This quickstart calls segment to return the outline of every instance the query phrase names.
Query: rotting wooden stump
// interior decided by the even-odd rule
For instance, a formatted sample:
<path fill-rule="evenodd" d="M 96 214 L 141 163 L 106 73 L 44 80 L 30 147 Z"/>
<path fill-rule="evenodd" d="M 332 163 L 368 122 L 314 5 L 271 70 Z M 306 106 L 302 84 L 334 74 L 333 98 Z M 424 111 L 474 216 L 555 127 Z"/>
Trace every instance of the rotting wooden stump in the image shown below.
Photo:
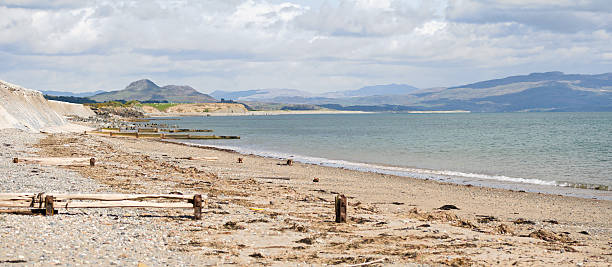
<path fill-rule="evenodd" d="M 191 195 L 169 194 L 56 194 L 34 193 L 0 193 L 0 207 L 9 208 L 23 208 L 30 209 L 30 213 L 34 214 L 39 212 L 46 215 L 51 216 L 55 213 L 55 208 L 63 208 L 67 209 L 72 208 L 182 208 L 194 210 L 194 219 L 200 220 L 202 216 L 202 210 L 203 196 L 199 194 Z M 167 202 L 153 202 L 144 200 L 164 200 Z"/>
<path fill-rule="evenodd" d="M 243 163 L 243 158 L 239 157 L 237 161 L 239 163 Z"/>
<path fill-rule="evenodd" d="M 345 223 L 347 220 L 347 198 L 343 195 L 337 195 L 335 198 L 335 213 L 336 217 L 335 219 L 336 223 Z"/>

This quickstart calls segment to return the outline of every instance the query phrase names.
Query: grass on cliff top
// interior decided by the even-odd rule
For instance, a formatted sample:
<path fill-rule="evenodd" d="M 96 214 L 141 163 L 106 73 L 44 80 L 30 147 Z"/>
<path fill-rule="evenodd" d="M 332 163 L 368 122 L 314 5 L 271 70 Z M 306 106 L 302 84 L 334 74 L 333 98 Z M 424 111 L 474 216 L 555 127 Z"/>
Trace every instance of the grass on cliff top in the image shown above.
<path fill-rule="evenodd" d="M 155 108 L 161 112 L 162 112 L 173 106 L 175 106 L 180 104 L 182 103 L 142 103 L 141 106 L 150 106 L 154 108 Z"/>

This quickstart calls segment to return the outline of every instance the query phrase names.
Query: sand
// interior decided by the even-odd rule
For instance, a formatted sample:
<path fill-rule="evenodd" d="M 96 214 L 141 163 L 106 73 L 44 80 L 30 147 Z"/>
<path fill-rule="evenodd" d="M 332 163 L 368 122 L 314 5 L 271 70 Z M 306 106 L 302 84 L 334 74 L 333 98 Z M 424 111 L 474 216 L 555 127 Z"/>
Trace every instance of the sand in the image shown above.
<path fill-rule="evenodd" d="M 284 160 L 237 154 L 233 152 L 193 147 L 150 140 L 77 134 L 52 134 L 36 145 L 39 155 L 47 157 L 94 157 L 98 159 L 95 167 L 64 167 L 96 182 L 113 192 L 138 193 L 162 193 L 177 192 L 206 194 L 203 221 L 186 221 L 189 211 L 163 210 L 143 210 L 151 216 L 141 217 L 143 221 L 159 223 L 158 231 L 174 238 L 163 247 L 179 258 L 190 259 L 184 265 L 233 264 L 241 266 L 264 265 L 346 265 L 374 261 L 378 264 L 404 266 L 412 264 L 467 266 L 515 265 L 608 266 L 612 259 L 612 202 L 608 201 L 465 186 L 298 163 L 287 167 Z M 339 193 L 348 196 L 348 223 L 334 223 L 333 198 Z M 444 205 L 455 205 L 459 210 L 439 210 Z M 138 258 L 143 262 L 159 262 L 146 258 Z M 66 216 L 66 211 L 60 210 L 59 216 Z M 243 158 L 243 163 L 237 163 L 237 157 Z M 203 160 L 188 160 L 189 156 Z"/>

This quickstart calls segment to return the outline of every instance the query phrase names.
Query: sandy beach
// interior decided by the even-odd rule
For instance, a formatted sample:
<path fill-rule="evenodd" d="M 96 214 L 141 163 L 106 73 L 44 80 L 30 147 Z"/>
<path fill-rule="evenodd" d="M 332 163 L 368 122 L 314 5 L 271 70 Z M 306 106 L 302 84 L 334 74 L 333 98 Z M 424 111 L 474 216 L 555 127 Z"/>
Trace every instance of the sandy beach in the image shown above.
<path fill-rule="evenodd" d="M 612 259 L 612 201 L 598 200 L 466 186 L 297 163 L 287 167 L 282 160 L 142 139 L 78 134 L 32 134 L 2 129 L 2 141 L 6 150 L 2 153 L 3 167 L 8 174 L 1 183 L 2 191 L 39 192 L 201 193 L 206 196 L 202 221 L 194 221 L 190 210 L 160 209 L 59 209 L 59 214 L 52 217 L 0 214 L 0 262 L 31 266 L 64 265 L 105 265 L 136 266 L 139 262 L 152 266 L 264 265 L 273 266 L 300 265 L 347 265 L 373 262 L 374 266 L 438 265 L 467 266 L 517 265 L 608 266 Z M 11 157 L 34 155 L 50 157 L 97 157 L 96 167 L 59 167 L 30 164 L 8 164 Z M 338 193 L 348 197 L 348 223 L 335 223 L 333 201 Z M 459 209 L 439 210 L 443 205 L 454 205 Z M 236 162 L 240 156 L 244 163 Z"/>

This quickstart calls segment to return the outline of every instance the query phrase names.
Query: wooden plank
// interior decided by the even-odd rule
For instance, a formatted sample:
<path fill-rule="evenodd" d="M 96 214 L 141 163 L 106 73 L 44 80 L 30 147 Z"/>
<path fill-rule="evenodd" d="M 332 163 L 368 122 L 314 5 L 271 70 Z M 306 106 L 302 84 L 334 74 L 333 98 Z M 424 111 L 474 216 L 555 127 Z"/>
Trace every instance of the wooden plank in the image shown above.
<path fill-rule="evenodd" d="M 92 202 L 70 201 L 71 202 L 60 203 L 56 203 L 55 207 L 58 208 L 186 208 L 193 209 L 193 203 L 181 202 L 167 202 L 163 203 L 157 202 L 127 201 L 106 201 Z"/>
<path fill-rule="evenodd" d="M 290 178 L 288 177 L 254 177 L 257 179 L 263 179 L 278 180 L 290 180 Z"/>
<path fill-rule="evenodd" d="M 4 201 L 0 201 L 0 207 L 5 207 L 9 208 L 14 207 L 30 207 L 31 203 L 31 198 L 29 201 L 19 200 Z"/>
<path fill-rule="evenodd" d="M 157 199 L 180 200 L 192 200 L 194 196 L 193 194 L 189 195 L 167 194 L 53 194 L 56 201 L 79 200 L 90 200 L 111 201 L 115 201 L 130 200 L 134 201 L 138 200 Z"/>
<path fill-rule="evenodd" d="M 37 194 L 35 193 L 0 193 L 0 201 L 22 200 L 29 200 L 31 201 Z"/>
<path fill-rule="evenodd" d="M 214 161 L 218 160 L 218 157 L 189 157 L 186 159 L 193 160 L 199 160 Z"/>
<path fill-rule="evenodd" d="M 88 157 L 43 157 L 36 158 L 32 157 L 25 158 L 19 158 L 20 162 L 35 164 L 46 165 L 58 166 L 62 166 L 91 165 L 90 159 L 92 158 Z"/>

